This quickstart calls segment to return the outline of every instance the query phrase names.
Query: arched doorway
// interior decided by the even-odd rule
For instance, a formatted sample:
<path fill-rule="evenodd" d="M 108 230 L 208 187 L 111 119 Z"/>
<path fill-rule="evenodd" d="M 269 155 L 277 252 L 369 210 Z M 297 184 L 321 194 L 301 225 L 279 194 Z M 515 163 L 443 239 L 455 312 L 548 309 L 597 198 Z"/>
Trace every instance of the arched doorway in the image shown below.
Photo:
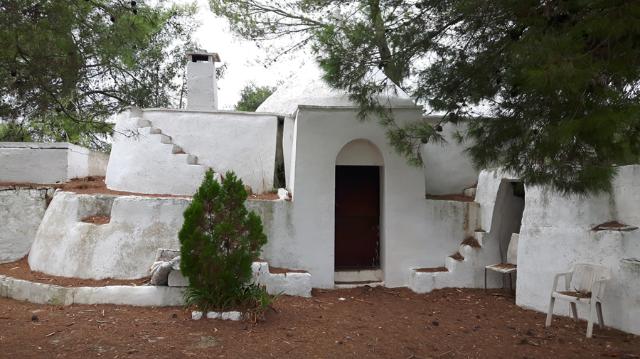
<path fill-rule="evenodd" d="M 375 270 L 380 269 L 380 229 L 381 207 L 381 190 L 383 162 L 383 158 L 377 147 L 369 141 L 360 139 L 351 142 L 344 146 L 336 158 L 335 179 L 335 271 L 352 271 Z"/>

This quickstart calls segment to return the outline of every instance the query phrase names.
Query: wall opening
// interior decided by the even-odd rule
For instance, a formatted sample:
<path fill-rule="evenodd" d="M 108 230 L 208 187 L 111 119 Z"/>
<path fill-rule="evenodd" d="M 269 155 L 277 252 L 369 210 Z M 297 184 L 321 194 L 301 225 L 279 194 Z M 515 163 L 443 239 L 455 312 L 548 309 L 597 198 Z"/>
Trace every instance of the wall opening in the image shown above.
<path fill-rule="evenodd" d="M 519 233 L 525 205 L 525 189 L 524 185 L 521 181 L 507 180 L 506 179 L 501 182 L 497 195 L 493 213 L 493 218 L 490 231 L 492 238 L 498 241 L 501 261 L 506 262 L 507 249 L 513 233 Z"/>
<path fill-rule="evenodd" d="M 369 141 L 360 139 L 346 144 L 336 158 L 335 179 L 335 257 L 336 282 L 353 280 L 376 281 L 381 280 L 381 222 L 382 194 L 381 187 L 383 172 L 383 158 L 377 147 Z M 352 277 L 348 273 L 355 273 L 359 273 Z"/>
<path fill-rule="evenodd" d="M 347 270 L 380 269 L 380 263 L 380 166 L 336 166 L 335 215 L 335 267 L 336 271 Z"/>
<path fill-rule="evenodd" d="M 273 182 L 274 184 L 274 188 L 286 188 L 287 185 L 286 180 L 285 166 L 284 159 L 283 143 L 284 127 L 284 117 L 278 117 L 277 120 L 276 147 L 275 161 L 274 178 Z"/>

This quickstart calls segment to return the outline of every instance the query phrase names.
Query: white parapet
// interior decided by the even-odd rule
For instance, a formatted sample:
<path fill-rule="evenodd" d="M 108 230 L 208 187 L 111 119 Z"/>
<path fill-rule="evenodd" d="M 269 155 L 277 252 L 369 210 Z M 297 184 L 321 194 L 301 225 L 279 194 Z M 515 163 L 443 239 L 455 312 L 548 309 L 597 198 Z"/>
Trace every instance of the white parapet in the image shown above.
<path fill-rule="evenodd" d="M 109 155 L 68 143 L 7 142 L 0 142 L 0 182 L 22 182 L 44 184 L 50 184 L 64 182 L 74 178 L 105 175 Z"/>
<path fill-rule="evenodd" d="M 0 187 L 0 236 L 0 263 L 16 261 L 28 254 L 35 237 L 36 232 L 43 217 L 47 206 L 47 197 L 53 195 L 53 191 L 51 188 L 43 187 L 37 189 Z"/>
<path fill-rule="evenodd" d="M 184 305 L 184 289 L 178 288 L 147 286 L 115 286 L 93 287 L 65 287 L 49 284 L 37 283 L 0 275 L 0 297 L 4 297 L 39 304 L 64 305 L 79 304 L 108 304 L 142 306 L 179 306 Z"/>
<path fill-rule="evenodd" d="M 268 262 L 255 262 L 252 264 L 253 282 L 266 287 L 268 293 L 274 295 L 281 295 L 281 294 L 293 296 L 310 297 L 312 288 L 311 283 L 311 274 L 303 272 L 270 273 Z M 174 270 L 169 275 L 169 286 L 184 287 L 188 285 L 188 280 L 182 275 L 180 271 Z"/>

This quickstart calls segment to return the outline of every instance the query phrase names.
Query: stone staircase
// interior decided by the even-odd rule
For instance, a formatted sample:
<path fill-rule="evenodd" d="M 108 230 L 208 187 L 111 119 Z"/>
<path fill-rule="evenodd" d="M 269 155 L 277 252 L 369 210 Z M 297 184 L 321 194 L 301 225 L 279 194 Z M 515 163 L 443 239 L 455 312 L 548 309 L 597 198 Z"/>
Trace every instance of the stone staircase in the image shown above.
<path fill-rule="evenodd" d="M 496 263 L 494 258 L 499 252 L 496 241 L 491 241 L 488 232 L 481 229 L 476 229 L 460 243 L 458 251 L 445 258 L 444 266 L 432 268 L 415 268 L 411 269 L 408 287 L 416 293 L 427 293 L 433 290 L 450 287 L 467 288 L 482 288 L 484 284 L 484 266 Z M 463 196 L 474 198 L 476 193 L 476 187 L 464 189 Z M 488 279 L 488 287 L 498 287 L 498 280 L 493 277 Z M 476 217 L 468 219 L 476 222 L 474 228 L 478 228 L 480 219 Z"/>
<path fill-rule="evenodd" d="M 159 142 L 171 147 L 170 152 L 177 160 L 187 164 L 187 165 L 200 166 L 197 156 L 191 154 L 185 153 L 182 147 L 174 143 L 172 137 L 163 133 L 161 129 L 153 126 L 152 122 L 150 120 L 142 119 L 138 119 L 137 124 L 139 129 L 139 133 L 143 135 L 156 136 L 159 138 Z"/>

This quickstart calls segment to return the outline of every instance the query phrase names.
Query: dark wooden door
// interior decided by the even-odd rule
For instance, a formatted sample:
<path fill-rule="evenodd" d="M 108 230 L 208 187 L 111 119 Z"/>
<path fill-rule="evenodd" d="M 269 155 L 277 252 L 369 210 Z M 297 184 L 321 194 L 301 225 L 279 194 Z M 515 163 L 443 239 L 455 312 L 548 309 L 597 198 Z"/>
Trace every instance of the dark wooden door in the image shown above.
<path fill-rule="evenodd" d="M 336 166 L 335 215 L 335 270 L 379 268 L 380 263 L 379 246 L 380 192 L 380 166 Z"/>

